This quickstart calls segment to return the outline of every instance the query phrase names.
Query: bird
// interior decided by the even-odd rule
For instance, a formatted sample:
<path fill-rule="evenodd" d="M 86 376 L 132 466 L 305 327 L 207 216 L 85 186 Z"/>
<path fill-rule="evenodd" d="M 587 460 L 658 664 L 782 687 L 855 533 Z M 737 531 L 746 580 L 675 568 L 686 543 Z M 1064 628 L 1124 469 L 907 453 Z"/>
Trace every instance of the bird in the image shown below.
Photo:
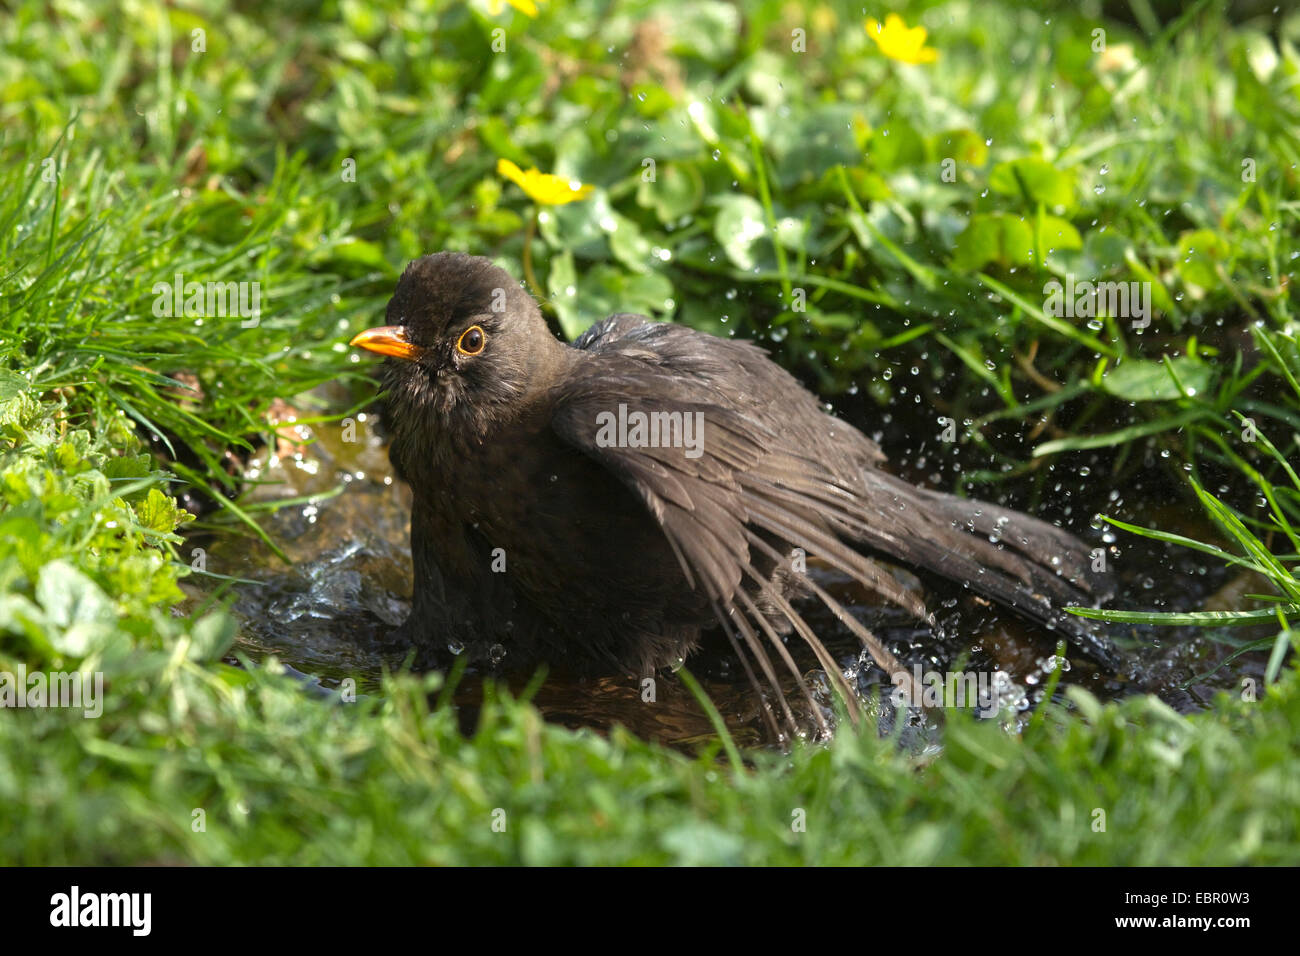
<path fill-rule="evenodd" d="M 1062 528 L 1009 508 L 914 485 L 888 472 L 885 452 L 857 428 L 827 412 L 820 400 L 755 344 L 623 312 L 594 323 L 570 344 L 556 337 L 529 291 L 488 258 L 441 251 L 409 262 L 386 306 L 385 325 L 360 332 L 349 344 L 385 356 L 381 376 L 391 465 L 411 490 L 412 610 L 392 639 L 433 656 L 446 647 L 486 667 L 544 663 L 579 672 L 645 675 L 678 666 L 714 634 L 725 634 L 778 734 L 797 732 L 798 723 L 779 685 L 783 669 L 810 703 L 812 696 L 787 644 L 802 640 L 857 716 L 846 678 L 796 605 L 805 600 L 821 601 L 891 676 L 903 670 L 892 653 L 804 568 L 812 556 L 922 621 L 934 622 L 921 596 L 904 586 L 882 561 L 954 582 L 1066 637 L 1078 650 L 1111 671 L 1124 668 L 1124 658 L 1106 636 L 1064 608 L 1099 605 L 1113 595 L 1107 577 L 1093 571 L 1089 546 Z"/>

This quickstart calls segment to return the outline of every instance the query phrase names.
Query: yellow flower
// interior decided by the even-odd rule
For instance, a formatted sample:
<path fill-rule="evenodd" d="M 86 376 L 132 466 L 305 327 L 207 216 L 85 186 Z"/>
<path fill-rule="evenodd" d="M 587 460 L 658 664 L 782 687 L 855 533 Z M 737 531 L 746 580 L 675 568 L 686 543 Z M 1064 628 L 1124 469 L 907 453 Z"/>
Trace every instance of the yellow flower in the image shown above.
<path fill-rule="evenodd" d="M 533 18 L 537 17 L 539 12 L 537 4 L 534 0 L 504 0 L 513 8 Z M 500 14 L 504 8 L 503 0 L 489 0 L 489 9 L 490 15 L 495 16 Z"/>
<path fill-rule="evenodd" d="M 560 205 L 585 198 L 593 192 L 594 186 L 582 185 L 555 175 L 542 173 L 536 169 L 531 169 L 526 172 L 507 159 L 498 159 L 497 172 L 515 183 L 531 198 L 537 202 L 547 205 Z"/>
<path fill-rule="evenodd" d="M 1137 65 L 1137 61 L 1134 55 L 1134 47 L 1130 44 L 1109 44 L 1098 59 L 1098 69 L 1103 72 L 1127 73 Z"/>
<path fill-rule="evenodd" d="M 868 19 L 866 26 L 869 34 L 884 55 L 900 62 L 915 64 L 935 62 L 939 52 L 933 48 L 925 47 L 927 31 L 923 26 L 908 28 L 900 16 L 891 13 L 887 16 L 883 28 L 875 19 Z"/>

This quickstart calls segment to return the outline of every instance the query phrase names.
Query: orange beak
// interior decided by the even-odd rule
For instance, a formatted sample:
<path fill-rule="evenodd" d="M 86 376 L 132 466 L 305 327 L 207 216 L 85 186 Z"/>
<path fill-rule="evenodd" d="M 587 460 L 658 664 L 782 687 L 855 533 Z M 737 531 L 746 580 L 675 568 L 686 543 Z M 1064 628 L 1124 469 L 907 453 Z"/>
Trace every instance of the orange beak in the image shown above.
<path fill-rule="evenodd" d="M 387 326 L 368 329 L 358 334 L 350 342 L 350 346 L 357 346 L 381 354 L 413 361 L 420 353 L 421 349 L 408 340 L 404 329 L 398 326 Z"/>

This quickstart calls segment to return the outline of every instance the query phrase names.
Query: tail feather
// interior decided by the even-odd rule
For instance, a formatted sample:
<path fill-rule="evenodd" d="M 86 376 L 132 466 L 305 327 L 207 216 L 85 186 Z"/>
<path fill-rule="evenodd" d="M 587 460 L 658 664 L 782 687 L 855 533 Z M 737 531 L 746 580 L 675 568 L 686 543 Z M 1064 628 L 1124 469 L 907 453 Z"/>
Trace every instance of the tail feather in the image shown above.
<path fill-rule="evenodd" d="M 1092 569 L 1093 557 L 1089 547 L 1073 535 L 1042 520 L 986 502 L 917 488 L 885 474 L 873 473 L 868 478 L 887 486 L 882 491 L 901 508 L 900 515 L 909 510 L 914 513 L 899 524 L 911 533 L 889 541 L 872 541 L 870 531 L 863 541 L 916 568 L 967 584 L 973 591 L 1047 627 L 1058 630 L 1094 660 L 1112 670 L 1125 670 L 1126 660 L 1095 624 L 1064 611 L 1069 606 L 1096 606 L 1113 596 L 1113 582 Z"/>

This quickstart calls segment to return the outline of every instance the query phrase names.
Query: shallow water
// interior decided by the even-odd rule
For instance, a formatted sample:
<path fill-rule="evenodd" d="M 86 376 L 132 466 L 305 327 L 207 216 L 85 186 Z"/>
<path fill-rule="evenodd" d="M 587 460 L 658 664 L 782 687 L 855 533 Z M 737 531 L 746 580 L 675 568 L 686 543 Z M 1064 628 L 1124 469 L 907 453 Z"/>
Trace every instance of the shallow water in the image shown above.
<path fill-rule="evenodd" d="M 247 531 L 197 532 L 190 545 L 206 549 L 208 571 L 253 582 L 234 586 L 234 611 L 243 621 L 237 649 L 255 661 L 273 655 L 325 693 L 351 677 L 362 692 L 373 691 L 384 667 L 402 663 L 380 649 L 380 637 L 406 617 L 411 576 L 407 531 L 409 493 L 392 475 L 373 416 L 358 415 L 354 426 L 285 426 L 274 449 L 263 449 L 246 464 L 247 503 L 300 500 L 267 516 L 262 524 L 291 559 L 287 565 Z M 1006 674 L 989 692 L 1005 707 L 999 719 L 1014 730 L 1038 701 L 1054 666 L 1054 636 L 964 592 L 926 594 L 938 626 L 920 625 L 898 610 L 880 606 L 850 582 L 810 564 L 809 571 L 894 652 L 907 669 Z M 1067 664 L 1060 683 L 1081 685 L 1104 700 L 1144 688 L 1185 712 L 1203 707 L 1217 690 L 1236 691 L 1245 676 L 1262 685 L 1263 655 L 1251 653 L 1215 670 L 1232 649 L 1201 629 L 1112 626 L 1111 634 L 1143 663 L 1143 687 L 1098 672 L 1086 659 Z M 586 679 L 550 673 L 533 700 L 547 719 L 573 727 L 607 728 L 618 722 L 643 737 L 682 747 L 713 736 L 713 728 L 683 684 L 671 674 L 658 675 L 651 701 L 640 683 L 629 677 Z M 1114 564 L 1121 587 L 1112 607 L 1181 610 L 1241 605 L 1244 593 L 1262 590 L 1195 554 L 1124 534 Z M 1054 515 L 1093 543 L 1116 542 L 1114 533 L 1089 531 L 1087 517 L 1104 510 L 1116 517 L 1204 538 L 1209 531 L 1184 505 L 1165 513 L 1120 499 L 1100 481 L 1066 481 L 1051 501 L 1070 503 Z M 771 740 L 753 691 L 722 637 L 687 662 L 741 744 Z M 896 708 L 886 698 L 892 687 L 849 632 L 822 606 L 810 602 L 803 610 L 856 689 L 869 719 L 887 732 L 896 718 Z M 923 447 L 895 458 L 897 473 L 940 485 L 960 461 Z M 914 750 L 937 746 L 941 736 L 939 711 L 905 709 L 905 737 Z M 791 647 L 825 715 L 833 720 L 829 681 L 793 638 Z M 455 695 L 467 731 L 472 730 L 482 678 L 470 672 Z M 814 732 L 816 727 L 791 678 L 784 687 L 801 723 Z M 533 675 L 529 672 L 501 677 L 518 693 Z M 189 580 L 196 597 L 215 580 L 197 576 Z M 886 448 L 893 418 L 884 415 Z"/>

